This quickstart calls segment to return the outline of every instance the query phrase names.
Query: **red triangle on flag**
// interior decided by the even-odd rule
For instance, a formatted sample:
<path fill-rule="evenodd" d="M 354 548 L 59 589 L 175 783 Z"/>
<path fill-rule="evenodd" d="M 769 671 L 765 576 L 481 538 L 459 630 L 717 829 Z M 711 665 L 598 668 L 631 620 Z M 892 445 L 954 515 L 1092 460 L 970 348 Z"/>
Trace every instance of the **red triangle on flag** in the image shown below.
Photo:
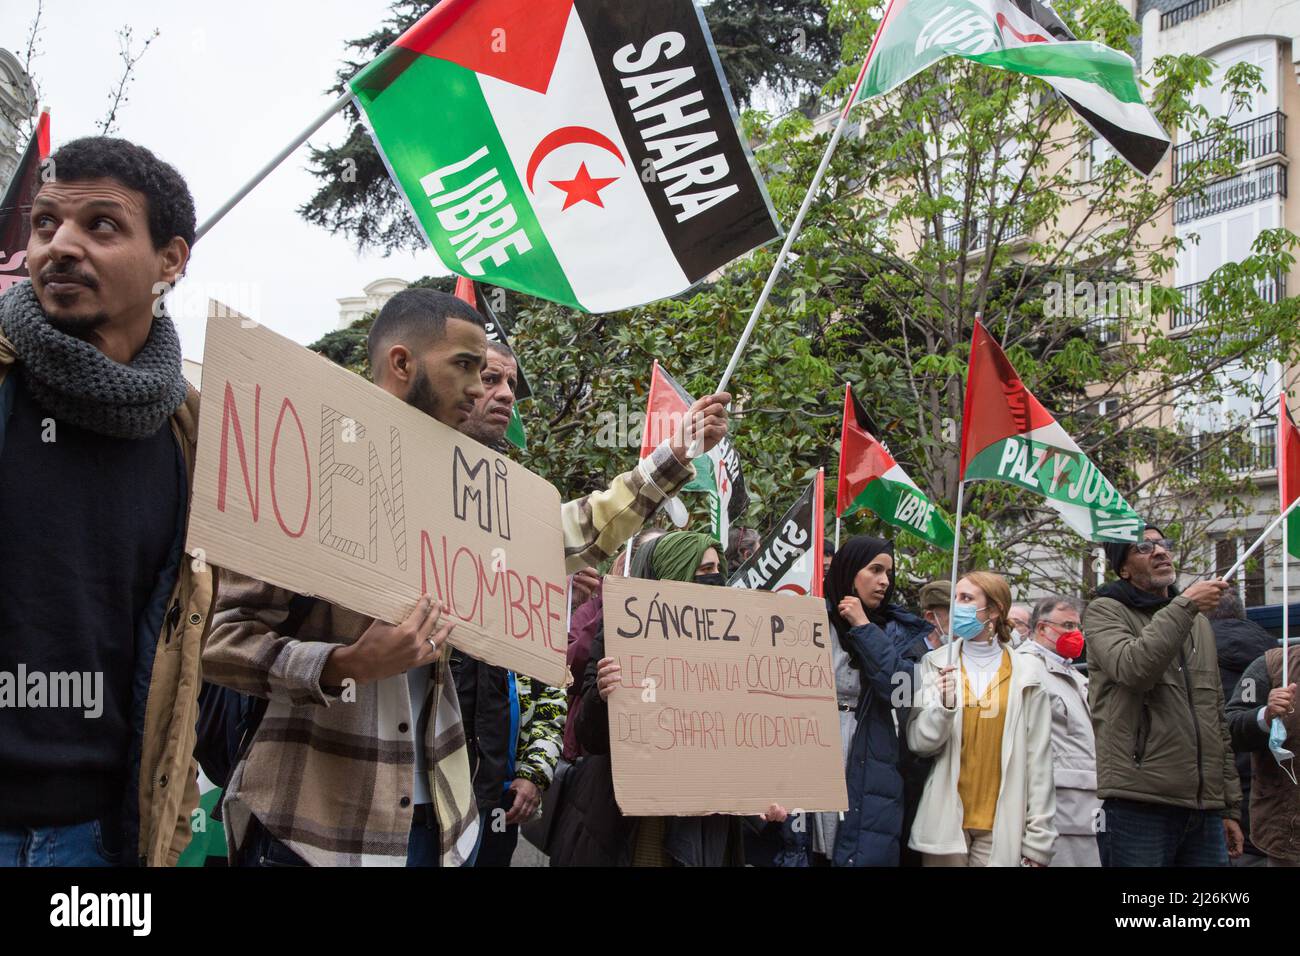
<path fill-rule="evenodd" d="M 1011 437 L 1053 424 L 1055 419 L 1026 388 L 1000 346 L 977 318 L 975 322 L 964 408 L 959 477 L 964 477 L 969 462 L 985 448 Z"/>
<path fill-rule="evenodd" d="M 541 93 L 547 92 L 573 6 L 573 0 L 443 0 L 398 39 L 395 45 L 417 53 L 448 61 L 478 73 Z"/>
<path fill-rule="evenodd" d="M 472 307 L 477 310 L 478 306 L 477 298 L 474 281 L 465 277 L 458 276 L 455 287 L 455 296 Z"/>
<path fill-rule="evenodd" d="M 1283 511 L 1300 496 L 1300 430 L 1291 420 L 1287 410 L 1286 396 L 1283 392 L 1279 397 L 1278 474 L 1279 487 L 1281 494 L 1281 504 Z"/>
<path fill-rule="evenodd" d="M 889 451 L 868 431 L 858 402 L 850 385 L 846 386 L 842 428 L 836 511 L 837 517 L 842 517 L 865 487 L 872 481 L 882 476 L 896 463 Z"/>

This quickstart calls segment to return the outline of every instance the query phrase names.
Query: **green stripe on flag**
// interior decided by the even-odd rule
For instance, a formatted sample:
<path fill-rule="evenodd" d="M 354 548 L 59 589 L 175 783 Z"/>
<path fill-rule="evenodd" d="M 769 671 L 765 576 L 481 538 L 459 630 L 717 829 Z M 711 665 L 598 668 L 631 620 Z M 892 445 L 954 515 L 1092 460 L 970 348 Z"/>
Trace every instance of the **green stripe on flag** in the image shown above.
<path fill-rule="evenodd" d="M 476 73 L 459 66 L 427 56 L 418 56 L 383 89 L 367 87 L 367 78 L 380 75 L 383 57 L 352 82 L 353 91 L 366 114 L 382 154 L 443 263 L 456 272 L 532 295 L 583 309 L 547 239 L 494 120 Z M 494 171 L 478 190 L 504 188 L 506 202 L 479 215 L 471 205 L 456 223 L 452 211 L 478 192 L 435 209 L 431 202 Z M 480 272 L 467 268 L 465 262 L 521 228 L 531 248 L 524 252 L 511 248 L 502 254 L 510 257 L 498 265 L 491 259 L 482 260 Z M 433 173 L 469 159 L 486 146 L 487 154 L 459 172 L 449 174 L 431 201 L 421 180 Z M 475 233 L 495 216 L 508 216 L 511 208 L 518 221 L 485 239 Z M 428 134 L 436 126 L 437 136 Z M 439 213 L 449 221 L 441 223 Z"/>
<path fill-rule="evenodd" d="M 525 429 L 517 407 L 512 407 L 511 418 L 505 436 L 506 440 L 522 451 L 527 451 L 527 442 Z"/>
<path fill-rule="evenodd" d="M 1286 539 L 1288 551 L 1292 558 L 1300 561 L 1300 516 L 1293 512 L 1286 520 Z"/>
<path fill-rule="evenodd" d="M 887 523 L 913 534 L 940 549 L 950 549 L 954 543 L 954 531 L 920 490 L 904 483 L 879 478 L 870 482 L 857 496 L 846 511 L 845 517 L 864 507 Z"/>

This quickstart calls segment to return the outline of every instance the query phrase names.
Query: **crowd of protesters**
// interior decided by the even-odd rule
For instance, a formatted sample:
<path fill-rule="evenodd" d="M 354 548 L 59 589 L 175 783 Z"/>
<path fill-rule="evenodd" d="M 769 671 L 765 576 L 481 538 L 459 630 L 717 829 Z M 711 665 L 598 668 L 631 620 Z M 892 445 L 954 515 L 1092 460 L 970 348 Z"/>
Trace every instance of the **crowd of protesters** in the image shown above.
<path fill-rule="evenodd" d="M 849 808 L 844 813 L 804 813 L 775 803 L 761 816 L 625 817 L 614 798 L 607 701 L 623 689 L 618 663 L 605 655 L 600 566 L 609 574 L 719 586 L 758 547 L 759 535 L 739 528 L 725 544 L 695 531 L 660 531 L 647 523 L 695 474 L 688 447 L 712 448 L 727 434 L 729 394 L 704 396 L 655 452 L 596 492 L 561 506 L 564 552 L 573 600 L 567 657 L 573 685 L 556 689 L 450 649 L 451 612 L 424 594 L 406 620 L 393 625 L 194 560 L 182 552 L 193 482 L 199 396 L 182 378 L 179 337 L 156 292 L 183 276 L 195 235 L 194 203 L 181 176 L 145 148 L 103 136 L 66 144 L 32 205 L 31 277 L 0 298 L 0 672 L 93 673 L 103 680 L 102 713 L 0 706 L 0 866 L 173 865 L 191 838 L 191 815 L 198 801 L 196 762 L 224 789 L 220 813 L 231 865 L 509 866 L 521 831 L 561 866 L 1211 866 L 1254 857 L 1274 866 L 1300 866 L 1300 790 L 1277 755 L 1300 744 L 1294 701 L 1300 663 L 1284 676 L 1278 643 L 1248 622 L 1226 581 L 1204 580 L 1178 590 L 1173 543 L 1153 526 L 1135 543 L 1106 545 L 1112 580 L 1086 605 L 1067 594 L 1016 604 L 1006 577 L 987 568 L 919 587 L 915 610 L 905 606 L 890 539 L 854 536 L 830 555 L 823 580 Z M 429 416 L 505 454 L 519 371 L 509 347 L 488 343 L 481 314 L 457 297 L 415 288 L 393 297 L 375 319 L 367 345 L 374 384 Z"/>

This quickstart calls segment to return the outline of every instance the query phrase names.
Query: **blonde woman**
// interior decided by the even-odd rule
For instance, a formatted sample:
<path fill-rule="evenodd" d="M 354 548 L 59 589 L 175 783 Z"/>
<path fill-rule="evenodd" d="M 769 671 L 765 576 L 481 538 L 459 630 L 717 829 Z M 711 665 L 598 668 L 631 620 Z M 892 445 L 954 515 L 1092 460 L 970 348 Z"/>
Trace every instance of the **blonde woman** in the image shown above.
<path fill-rule="evenodd" d="M 1051 744 L 1051 713 L 1045 668 L 1038 658 L 1011 652 L 1011 593 L 1006 580 L 996 573 L 972 572 L 958 581 L 951 620 L 955 643 L 928 653 L 918 666 L 919 699 L 911 714 L 907 732 L 908 744 L 917 756 L 934 756 L 935 763 L 925 787 L 908 843 L 929 866 L 1047 866 L 1051 861 L 1056 833 L 1054 829 L 1055 801 Z"/>

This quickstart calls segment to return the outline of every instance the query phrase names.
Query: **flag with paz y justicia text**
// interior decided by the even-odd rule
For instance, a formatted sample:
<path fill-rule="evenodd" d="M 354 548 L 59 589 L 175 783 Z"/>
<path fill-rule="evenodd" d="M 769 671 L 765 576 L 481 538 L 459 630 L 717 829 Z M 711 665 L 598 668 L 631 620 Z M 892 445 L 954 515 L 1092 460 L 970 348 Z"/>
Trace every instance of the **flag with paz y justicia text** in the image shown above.
<path fill-rule="evenodd" d="M 977 319 L 973 337 L 963 419 L 960 475 L 962 480 L 991 479 L 1016 485 L 1043 495 L 1069 526 L 1088 541 L 1139 541 L 1146 524 L 1050 414 L 1027 389 L 998 343 Z"/>
<path fill-rule="evenodd" d="M 454 273 L 595 313 L 622 309 L 677 295 L 733 259 L 780 235 L 772 207 L 737 126 L 733 107 L 702 11 L 692 0 L 629 3 L 624 0 L 443 0 L 349 83 L 390 172 L 443 264 Z"/>
<path fill-rule="evenodd" d="M 1036 76 L 1052 86 L 1084 122 L 1111 145 L 1122 158 L 1143 175 L 1150 176 L 1168 151 L 1170 139 L 1142 99 L 1136 65 L 1131 56 L 1099 43 L 1078 40 L 1053 9 L 1035 0 L 892 0 L 888 4 L 858 80 L 852 103 L 887 93 L 921 71 L 948 56 L 957 56 L 991 67 Z"/>

